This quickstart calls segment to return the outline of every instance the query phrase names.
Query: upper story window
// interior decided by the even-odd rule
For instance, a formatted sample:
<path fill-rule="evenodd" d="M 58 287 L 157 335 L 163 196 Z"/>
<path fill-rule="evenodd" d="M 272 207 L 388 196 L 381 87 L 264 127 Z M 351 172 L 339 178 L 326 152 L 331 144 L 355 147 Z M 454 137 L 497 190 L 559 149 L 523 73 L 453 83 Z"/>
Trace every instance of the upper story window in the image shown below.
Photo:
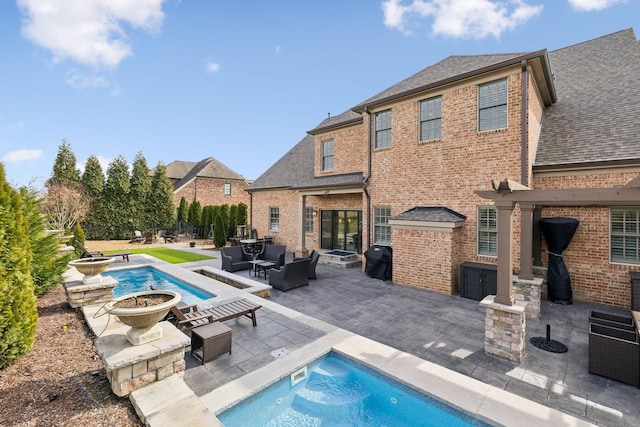
<path fill-rule="evenodd" d="M 279 230 L 279 207 L 270 207 L 269 230 L 271 230 L 275 231 Z"/>
<path fill-rule="evenodd" d="M 420 102 L 420 141 L 434 140 L 441 138 L 441 97 L 437 96 Z"/>
<path fill-rule="evenodd" d="M 482 206 L 478 208 L 478 254 L 481 255 L 497 256 L 497 234 L 498 230 L 497 223 L 497 210 L 495 206 Z"/>
<path fill-rule="evenodd" d="M 387 147 L 391 146 L 391 110 L 387 110 L 375 114 L 375 148 L 380 148 Z"/>
<path fill-rule="evenodd" d="M 331 138 L 331 140 L 327 140 L 322 142 L 322 171 L 330 171 L 334 170 L 334 142 Z"/>
<path fill-rule="evenodd" d="M 391 245 L 391 227 L 389 223 L 389 219 L 391 215 L 391 207 L 374 207 L 374 244 Z"/>
<path fill-rule="evenodd" d="M 305 209 L 305 233 L 308 234 L 312 234 L 313 232 L 314 220 L 314 208 L 310 206 L 306 206 Z"/>
<path fill-rule="evenodd" d="M 224 186 L 224 195 L 231 195 L 231 184 L 229 183 L 225 183 Z"/>
<path fill-rule="evenodd" d="M 507 79 L 501 80 L 485 84 L 479 86 L 478 97 L 478 110 L 479 131 L 484 131 L 488 130 L 506 128 L 507 126 Z"/>
<path fill-rule="evenodd" d="M 631 207 L 627 208 L 610 208 L 610 250 L 611 262 L 618 262 L 636 264 L 640 264 L 640 207 Z"/>

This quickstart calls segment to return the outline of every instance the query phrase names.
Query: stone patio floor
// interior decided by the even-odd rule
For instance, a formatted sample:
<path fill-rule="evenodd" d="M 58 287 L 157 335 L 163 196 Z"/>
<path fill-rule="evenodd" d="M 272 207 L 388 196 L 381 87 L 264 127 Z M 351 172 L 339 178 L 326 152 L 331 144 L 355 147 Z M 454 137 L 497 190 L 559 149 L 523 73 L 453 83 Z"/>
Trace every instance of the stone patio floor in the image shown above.
<path fill-rule="evenodd" d="M 389 282 L 370 278 L 361 269 L 347 269 L 318 264 L 316 272 L 319 279 L 310 281 L 310 285 L 284 292 L 273 289 L 269 300 L 283 306 L 398 349 L 528 399 L 599 425 L 608 426 L 640 426 L 640 389 L 588 373 L 588 317 L 591 309 L 625 315 L 625 310 L 577 302 L 571 305 L 560 305 L 542 300 L 540 320 L 526 319 L 527 343 L 525 360 L 520 366 L 488 355 L 483 350 L 485 312 L 476 301 L 393 284 Z M 258 326 L 253 328 L 249 319 L 237 319 L 226 323 L 232 330 L 232 353 L 222 355 L 203 365 L 187 352 L 185 356 L 187 364 L 184 380 L 197 395 L 201 396 L 222 385 L 264 366 L 283 355 L 307 344 L 325 334 L 322 330 L 314 328 L 266 308 L 258 310 Z M 565 344 L 569 350 L 565 353 L 552 353 L 541 350 L 528 343 L 530 337 L 546 336 L 546 325 L 551 326 L 551 338 Z M 180 265 L 191 270 L 204 265 L 220 268 L 219 252 L 196 248 L 192 250 L 212 255 L 217 259 Z M 118 261 L 118 266 L 134 266 L 138 263 L 149 263 L 149 259 L 132 256 L 129 263 Z M 236 273 L 264 283 L 264 279 L 255 278 L 247 270 Z"/>

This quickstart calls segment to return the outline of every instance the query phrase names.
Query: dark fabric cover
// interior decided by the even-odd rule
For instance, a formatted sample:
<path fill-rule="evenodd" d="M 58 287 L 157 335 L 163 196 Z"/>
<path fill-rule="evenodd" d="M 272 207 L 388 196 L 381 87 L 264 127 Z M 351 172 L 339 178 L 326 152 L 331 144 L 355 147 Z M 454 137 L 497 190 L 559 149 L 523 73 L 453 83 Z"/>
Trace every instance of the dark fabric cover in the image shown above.
<path fill-rule="evenodd" d="M 319 253 L 314 250 L 312 250 L 311 254 L 306 258 L 294 258 L 294 261 L 300 260 L 307 259 L 311 262 L 309 264 L 308 277 L 310 279 L 317 279 L 316 273 L 315 271 L 319 258 Z"/>
<path fill-rule="evenodd" d="M 548 299 L 554 302 L 562 304 L 572 304 L 572 293 L 570 276 L 562 257 L 562 252 L 565 251 L 574 235 L 580 222 L 576 219 L 563 217 L 554 217 L 540 219 L 540 225 L 548 247 L 549 259 L 547 273 Z"/>
<path fill-rule="evenodd" d="M 293 261 L 285 264 L 279 269 L 273 268 L 269 270 L 268 283 L 271 286 L 282 291 L 287 291 L 297 287 L 309 285 L 308 276 L 308 270 L 310 261 L 307 257 L 302 259 Z"/>
<path fill-rule="evenodd" d="M 285 261 L 286 246 L 282 245 L 263 245 L 261 252 L 257 253 L 256 259 L 259 260 L 274 262 L 278 268 L 284 265 Z"/>
<path fill-rule="evenodd" d="M 221 248 L 222 264 L 222 269 L 226 271 L 232 272 L 240 270 L 246 270 L 251 269 L 252 265 L 248 262 L 253 260 L 253 256 L 245 251 L 242 246 L 233 246 L 229 247 L 225 247 Z"/>
<path fill-rule="evenodd" d="M 390 280 L 392 277 L 392 248 L 388 246 L 374 245 L 365 251 L 366 264 L 365 271 L 369 277 L 385 280 Z"/>

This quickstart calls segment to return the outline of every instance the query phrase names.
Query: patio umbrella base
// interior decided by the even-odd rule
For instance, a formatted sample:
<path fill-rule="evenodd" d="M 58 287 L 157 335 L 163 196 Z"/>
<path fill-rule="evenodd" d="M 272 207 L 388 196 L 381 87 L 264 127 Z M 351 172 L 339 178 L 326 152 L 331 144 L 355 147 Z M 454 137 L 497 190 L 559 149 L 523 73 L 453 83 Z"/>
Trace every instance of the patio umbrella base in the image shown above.
<path fill-rule="evenodd" d="M 563 353 L 568 351 L 568 348 L 563 344 L 555 340 L 548 340 L 544 337 L 534 337 L 530 339 L 531 344 L 545 351 L 556 353 Z"/>
<path fill-rule="evenodd" d="M 546 325 L 546 337 L 534 337 L 530 339 L 531 344 L 545 351 L 556 353 L 563 353 L 568 351 L 568 348 L 563 344 L 557 341 L 550 338 L 550 325 Z"/>

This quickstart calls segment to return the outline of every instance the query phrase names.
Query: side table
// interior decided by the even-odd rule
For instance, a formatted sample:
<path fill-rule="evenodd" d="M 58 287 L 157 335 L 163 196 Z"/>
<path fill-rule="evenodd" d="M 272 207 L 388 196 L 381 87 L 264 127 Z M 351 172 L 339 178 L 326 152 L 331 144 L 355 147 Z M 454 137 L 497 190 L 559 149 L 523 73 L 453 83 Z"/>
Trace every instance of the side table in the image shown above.
<path fill-rule="evenodd" d="M 195 357 L 201 360 L 202 364 L 224 353 L 231 353 L 232 334 L 232 330 L 221 322 L 212 322 L 212 323 L 192 329 L 191 334 L 191 354 Z"/>

